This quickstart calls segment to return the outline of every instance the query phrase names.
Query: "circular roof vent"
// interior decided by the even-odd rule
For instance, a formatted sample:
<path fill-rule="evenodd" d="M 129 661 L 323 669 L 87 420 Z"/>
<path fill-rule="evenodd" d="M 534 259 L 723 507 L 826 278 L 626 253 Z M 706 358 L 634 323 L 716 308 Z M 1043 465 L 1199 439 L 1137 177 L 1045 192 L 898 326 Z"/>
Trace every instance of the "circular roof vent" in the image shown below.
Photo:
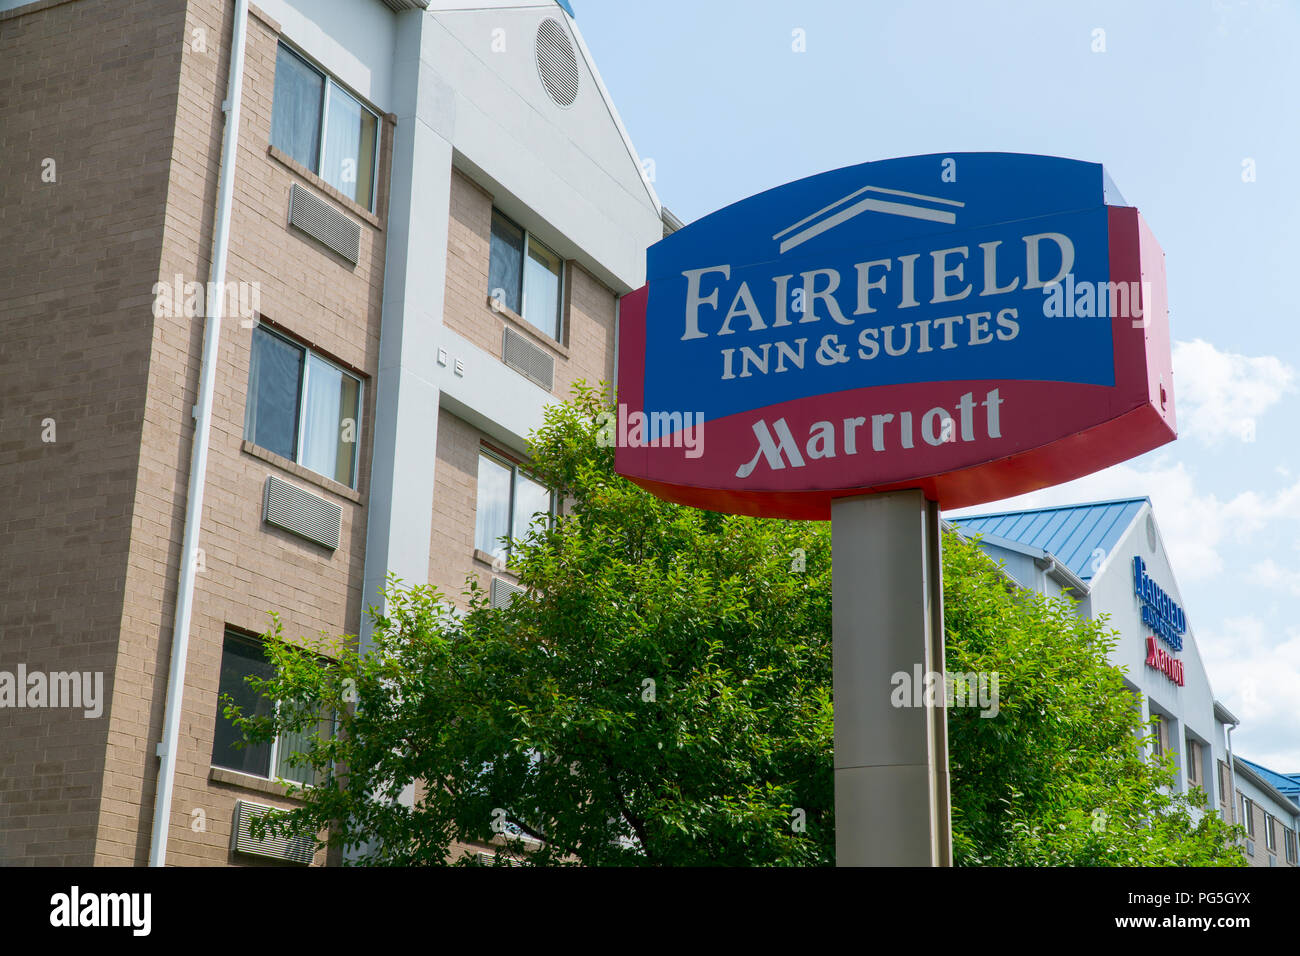
<path fill-rule="evenodd" d="M 536 56 L 539 75 L 551 99 L 560 107 L 570 107 L 575 100 L 579 89 L 579 71 L 575 51 L 571 40 L 560 23 L 555 18 L 546 18 L 540 24 L 536 38 Z"/>

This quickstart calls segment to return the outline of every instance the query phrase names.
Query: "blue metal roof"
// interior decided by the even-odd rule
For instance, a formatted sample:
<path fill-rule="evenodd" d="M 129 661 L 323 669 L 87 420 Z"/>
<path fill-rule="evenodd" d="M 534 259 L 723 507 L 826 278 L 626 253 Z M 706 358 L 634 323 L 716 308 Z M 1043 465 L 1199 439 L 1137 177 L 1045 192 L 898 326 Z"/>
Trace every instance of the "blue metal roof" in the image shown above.
<path fill-rule="evenodd" d="M 570 0 L 556 0 L 559 6 L 572 18 L 576 19 Z"/>
<path fill-rule="evenodd" d="M 993 535 L 1046 551 L 1085 582 L 1093 577 L 1092 555 L 1099 547 L 1108 555 L 1148 499 L 1142 497 L 1067 506 L 948 518 L 966 535 Z"/>
<path fill-rule="evenodd" d="M 1238 756 L 1236 757 L 1267 781 L 1280 792 L 1300 806 L 1300 773 L 1294 774 L 1280 774 L 1247 759 Z"/>

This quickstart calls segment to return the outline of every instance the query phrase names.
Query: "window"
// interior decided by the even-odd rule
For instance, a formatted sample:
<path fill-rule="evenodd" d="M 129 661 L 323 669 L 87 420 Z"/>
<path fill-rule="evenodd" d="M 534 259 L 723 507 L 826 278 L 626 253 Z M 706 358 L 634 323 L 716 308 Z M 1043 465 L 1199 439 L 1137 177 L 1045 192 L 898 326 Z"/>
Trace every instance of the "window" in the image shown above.
<path fill-rule="evenodd" d="M 516 466 L 488 454 L 479 454 L 475 539 L 475 548 L 508 562 L 510 549 L 508 540 L 521 540 L 527 535 L 531 521 L 538 514 L 552 513 L 552 496 L 550 490 L 534 480 Z"/>
<path fill-rule="evenodd" d="M 1285 856 L 1288 863 L 1295 864 L 1297 861 L 1297 837 L 1296 832 L 1292 829 L 1284 826 L 1283 829 L 1285 852 Z"/>
<path fill-rule="evenodd" d="M 245 439 L 350 487 L 355 487 L 361 394 L 361 380 L 318 355 L 260 325 L 253 330 L 245 429 Z"/>
<path fill-rule="evenodd" d="M 1265 846 L 1269 852 L 1276 852 L 1276 844 L 1274 828 L 1274 822 L 1275 818 L 1270 814 L 1265 811 L 1264 816 Z"/>
<path fill-rule="evenodd" d="M 1220 803 L 1225 807 L 1229 805 L 1231 788 L 1230 788 L 1227 764 L 1223 761 L 1219 761 L 1218 765 L 1219 770 Z"/>
<path fill-rule="evenodd" d="M 212 765 L 256 776 L 286 780 L 308 785 L 316 784 L 316 773 L 312 767 L 299 765 L 292 755 L 309 750 L 310 732 L 282 735 L 272 742 L 246 743 L 240 727 L 224 716 L 223 696 L 231 696 L 244 715 L 261 717 L 270 714 L 273 703 L 256 692 L 246 681 L 249 676 L 267 680 L 274 674 L 260 642 L 229 631 L 225 636 L 219 679 L 219 688 Z M 322 720 L 316 732 L 326 736 L 333 736 L 333 719 L 327 715 Z"/>
<path fill-rule="evenodd" d="M 1189 784 L 1195 784 L 1199 782 L 1199 745 L 1190 737 L 1186 737 L 1185 747 L 1187 767 L 1187 777 Z"/>
<path fill-rule="evenodd" d="M 1254 803 L 1243 794 L 1240 794 L 1241 800 L 1242 818 L 1240 822 L 1245 827 L 1247 835 L 1252 838 L 1255 836 L 1255 831 L 1253 813 Z"/>
<path fill-rule="evenodd" d="M 523 229 L 494 209 L 491 228 L 489 275 L 489 295 L 554 340 L 559 341 L 563 267 L 562 260 Z"/>
<path fill-rule="evenodd" d="M 281 43 L 278 48 L 273 99 L 271 143 L 344 194 L 369 210 L 373 209 L 376 173 L 377 115 L 344 90 L 333 80 Z"/>
<path fill-rule="evenodd" d="M 1165 719 L 1162 715 L 1156 714 L 1152 714 L 1152 721 L 1154 725 L 1152 737 L 1152 753 L 1153 757 L 1158 758 L 1164 755 L 1166 749 L 1165 742 Z"/>

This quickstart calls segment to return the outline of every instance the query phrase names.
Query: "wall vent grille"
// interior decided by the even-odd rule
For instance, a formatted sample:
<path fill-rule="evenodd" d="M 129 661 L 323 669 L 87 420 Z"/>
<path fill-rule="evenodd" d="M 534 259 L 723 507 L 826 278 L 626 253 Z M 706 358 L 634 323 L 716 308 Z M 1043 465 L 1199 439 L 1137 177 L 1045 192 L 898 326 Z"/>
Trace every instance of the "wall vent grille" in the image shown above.
<path fill-rule="evenodd" d="M 360 225 L 338 212 L 335 208 L 296 183 L 291 186 L 289 213 L 289 224 L 323 244 L 355 265 L 359 258 Z"/>
<path fill-rule="evenodd" d="M 508 606 L 516 595 L 523 592 L 524 588 L 497 577 L 493 577 L 491 582 L 490 595 L 490 603 L 493 608 L 503 608 Z"/>
<path fill-rule="evenodd" d="M 553 356 L 544 349 L 528 340 L 525 336 L 506 326 L 504 330 L 503 351 L 503 360 L 505 364 L 519 372 L 539 386 L 549 391 L 553 388 L 555 360 Z"/>
<path fill-rule="evenodd" d="M 478 852 L 478 858 L 480 865 L 487 866 L 492 866 L 497 858 L 497 854 L 493 852 L 483 851 Z M 522 867 L 524 864 L 516 858 L 507 856 L 505 865 L 515 867 Z"/>
<path fill-rule="evenodd" d="M 334 550 L 339 547 L 341 532 L 341 507 L 273 476 L 268 476 L 265 488 L 264 515 L 265 522 Z"/>
<path fill-rule="evenodd" d="M 253 838 L 250 828 L 250 822 L 275 808 L 265 805 L 240 800 L 235 802 L 235 817 L 233 830 L 234 852 L 302 864 L 310 864 L 315 852 L 315 840 L 311 835 L 277 836 L 269 832 L 263 840 Z"/>
<path fill-rule="evenodd" d="M 536 35 L 536 55 L 539 74 L 549 96 L 560 107 L 570 107 L 578 94 L 580 73 L 572 41 L 563 27 L 556 19 L 548 17 L 541 22 Z"/>

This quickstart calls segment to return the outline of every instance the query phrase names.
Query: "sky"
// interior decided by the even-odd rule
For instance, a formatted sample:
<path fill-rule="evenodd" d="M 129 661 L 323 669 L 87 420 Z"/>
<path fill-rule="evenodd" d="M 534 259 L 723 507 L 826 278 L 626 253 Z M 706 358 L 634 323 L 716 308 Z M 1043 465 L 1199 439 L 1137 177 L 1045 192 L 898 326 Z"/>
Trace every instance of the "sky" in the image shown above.
<path fill-rule="evenodd" d="M 1215 695 L 1242 721 L 1232 738 L 1238 753 L 1281 772 L 1300 772 L 1300 422 L 1300 307 L 1291 292 L 1300 255 L 1300 3 L 1283 0 L 1163 0 L 1057 3 L 974 0 L 656 0 L 574 0 L 578 26 L 662 202 L 686 223 L 763 189 L 838 167 L 897 156 L 984 150 L 1045 154 L 1103 163 L 1127 202 L 1138 207 L 1166 253 L 1179 439 L 1153 452 L 1065 485 L 973 509 L 977 512 L 1149 495 Z"/>

